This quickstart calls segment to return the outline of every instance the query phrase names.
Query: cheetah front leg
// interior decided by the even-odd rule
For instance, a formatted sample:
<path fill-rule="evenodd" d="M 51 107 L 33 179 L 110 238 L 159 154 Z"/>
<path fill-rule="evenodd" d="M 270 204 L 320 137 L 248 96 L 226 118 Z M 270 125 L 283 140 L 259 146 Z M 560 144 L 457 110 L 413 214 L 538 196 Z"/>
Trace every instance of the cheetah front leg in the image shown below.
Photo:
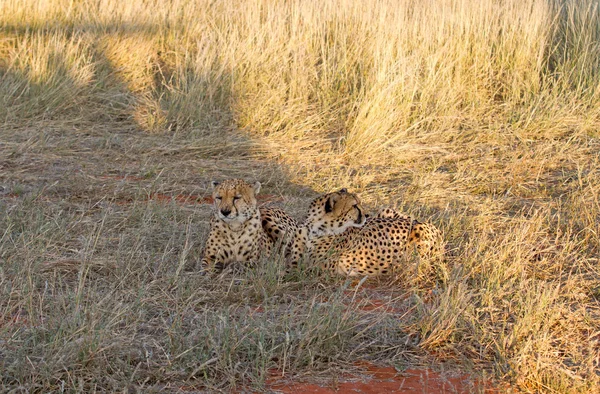
<path fill-rule="evenodd" d="M 211 272 L 224 267 L 225 261 L 224 254 L 222 249 L 219 245 L 218 240 L 220 235 L 218 231 L 215 231 L 215 229 L 211 229 L 211 230 L 206 241 L 200 264 L 200 272 L 203 273 Z"/>
<path fill-rule="evenodd" d="M 291 240 L 288 245 L 285 252 L 285 258 L 288 268 L 297 268 L 298 266 L 305 257 L 305 255 L 309 252 L 308 248 L 310 247 L 308 239 L 308 230 L 305 226 L 297 229 Z"/>

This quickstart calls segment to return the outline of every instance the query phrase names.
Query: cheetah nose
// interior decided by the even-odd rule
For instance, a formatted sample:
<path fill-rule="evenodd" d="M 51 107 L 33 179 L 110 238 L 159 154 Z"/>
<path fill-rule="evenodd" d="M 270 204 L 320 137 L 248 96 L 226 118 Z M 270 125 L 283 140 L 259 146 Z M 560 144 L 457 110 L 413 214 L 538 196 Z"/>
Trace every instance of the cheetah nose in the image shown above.
<path fill-rule="evenodd" d="M 231 212 L 231 210 L 227 209 L 222 209 L 221 212 L 223 216 L 227 217 Z"/>

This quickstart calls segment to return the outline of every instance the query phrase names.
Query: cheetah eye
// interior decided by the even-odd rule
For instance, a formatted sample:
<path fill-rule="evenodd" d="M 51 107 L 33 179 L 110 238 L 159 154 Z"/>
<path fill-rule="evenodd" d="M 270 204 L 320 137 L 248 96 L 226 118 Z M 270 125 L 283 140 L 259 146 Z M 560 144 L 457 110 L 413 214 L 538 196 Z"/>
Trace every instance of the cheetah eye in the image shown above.
<path fill-rule="evenodd" d="M 242 196 L 237 195 L 233 197 L 233 201 L 239 200 L 241 197 Z"/>
<path fill-rule="evenodd" d="M 221 196 L 216 196 L 215 199 L 220 201 L 222 198 Z"/>

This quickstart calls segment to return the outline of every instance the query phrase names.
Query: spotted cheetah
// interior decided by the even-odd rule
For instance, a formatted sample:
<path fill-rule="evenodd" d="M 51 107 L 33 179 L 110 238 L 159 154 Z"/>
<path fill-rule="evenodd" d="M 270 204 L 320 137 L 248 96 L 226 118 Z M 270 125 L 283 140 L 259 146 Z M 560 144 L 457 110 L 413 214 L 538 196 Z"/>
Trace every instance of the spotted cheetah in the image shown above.
<path fill-rule="evenodd" d="M 348 192 L 346 188 L 320 196 L 313 200 L 309 206 L 308 210 L 308 214 L 302 225 L 295 228 L 295 232 L 293 237 L 286 250 L 286 259 L 290 265 L 295 266 L 304 258 L 305 252 L 311 250 L 313 241 L 325 237 L 335 236 L 351 229 L 360 227 L 364 225 L 366 221 L 366 216 L 357 196 Z"/>
<path fill-rule="evenodd" d="M 270 253 L 273 243 L 261 226 L 261 215 L 257 205 L 256 195 L 260 189 L 261 185 L 258 181 L 252 185 L 240 179 L 229 179 L 220 183 L 212 182 L 213 189 L 212 194 L 214 211 L 211 220 L 211 228 L 205 245 L 201 262 L 201 270 L 221 269 L 228 264 L 236 262 L 246 263 L 257 262 L 261 253 Z"/>
<path fill-rule="evenodd" d="M 320 266 L 326 270 L 331 270 L 337 273 L 351 276 L 360 275 L 375 276 L 388 273 L 401 259 L 405 251 L 415 245 L 420 256 L 425 258 L 441 251 L 441 232 L 430 223 L 422 223 L 408 216 L 389 209 L 384 210 L 374 217 L 367 220 L 355 220 L 363 210 L 356 194 L 335 192 L 319 197 L 311 203 L 308 218 L 298 230 L 290 251 L 291 265 L 297 265 L 301 259 L 308 260 L 311 264 Z M 351 207 L 350 212 L 347 207 Z"/>
<path fill-rule="evenodd" d="M 253 186 L 240 179 L 230 179 L 221 183 L 213 182 L 213 193 L 212 191 L 214 213 L 211 219 L 211 229 L 205 245 L 201 262 L 201 270 L 212 269 L 221 269 L 232 262 L 250 263 L 258 261 L 261 253 L 268 255 L 272 252 L 273 246 L 285 243 L 295 232 L 298 227 L 296 220 L 288 215 L 281 209 L 273 207 L 257 207 L 256 197 L 262 185 L 257 181 Z"/>

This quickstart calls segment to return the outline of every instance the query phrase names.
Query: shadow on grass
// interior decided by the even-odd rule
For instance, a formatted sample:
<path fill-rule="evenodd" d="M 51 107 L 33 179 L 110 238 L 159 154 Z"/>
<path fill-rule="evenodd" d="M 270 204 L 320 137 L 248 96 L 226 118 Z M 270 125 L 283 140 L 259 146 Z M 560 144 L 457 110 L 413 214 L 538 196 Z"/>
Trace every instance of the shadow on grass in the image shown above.
<path fill-rule="evenodd" d="M 137 44 L 156 39 L 154 25 L 119 24 L 115 25 L 43 26 L 3 26 L 4 48 L 9 55 L 0 65 L 1 124 L 0 140 L 9 154 L 0 156 L 0 185 L 3 191 L 0 224 L 0 365 L 2 385 L 40 390 L 118 390 L 129 387 L 171 390 L 187 382 L 210 388 L 235 387 L 238 382 L 259 379 L 281 348 L 281 330 L 293 332 L 293 347 L 301 342 L 301 333 L 312 328 L 299 320 L 267 319 L 234 311 L 256 301 L 245 298 L 253 287 L 213 281 L 178 269 L 197 259 L 208 229 L 210 181 L 233 177 L 258 180 L 264 185 L 261 199 L 281 200 L 284 195 L 309 195 L 315 192 L 289 183 L 285 167 L 260 157 L 265 147 L 236 128 L 231 106 L 231 77 L 224 72 L 214 76 L 198 73 L 191 65 L 171 63 L 160 50 L 144 54 L 139 81 L 118 60 L 129 52 L 116 50 L 123 43 L 134 53 Z M 316 328 L 322 307 L 314 313 L 301 302 L 284 306 L 297 315 L 314 314 Z M 26 297 L 45 298 L 38 305 L 25 306 Z M 310 359 L 310 350 L 302 350 L 302 364 Z M 281 283 L 275 283 L 273 292 L 281 296 Z M 331 341 L 315 338 L 315 347 Z M 341 310 L 331 307 L 336 320 Z M 279 306 L 269 306 L 278 317 Z"/>
<path fill-rule="evenodd" d="M 232 108 L 232 77 L 217 63 L 206 72 L 199 72 L 193 61 L 182 61 L 170 58 L 168 44 L 159 44 L 159 28 L 153 24 L 115 23 L 35 26 L 4 25 L 5 50 L 10 54 L 7 61 L 0 63 L 0 118 L 6 126 L 3 138 L 14 146 L 27 140 L 32 142 L 28 150 L 19 149 L 3 163 L 0 172 L 5 183 L 23 186 L 27 189 L 39 189 L 58 182 L 52 188 L 59 197 L 69 196 L 78 199 L 91 199 L 108 194 L 112 191 L 102 185 L 110 183 L 118 201 L 131 201 L 137 196 L 113 189 L 129 189 L 129 184 L 156 182 L 159 176 L 171 190 L 146 190 L 148 196 L 155 195 L 162 199 L 203 201 L 208 195 L 207 186 L 211 180 L 238 177 L 260 180 L 267 194 L 284 194 L 290 188 L 301 195 L 315 195 L 312 190 L 287 182 L 287 168 L 278 163 L 262 159 L 269 148 L 262 142 L 237 129 Z M 12 171 L 1 171 L 24 166 L 36 173 L 36 179 L 20 177 Z M 132 56 L 138 69 L 128 69 L 127 56 Z M 54 155 L 57 148 L 72 151 L 66 155 Z M 187 189 L 176 186 L 186 183 L 191 184 Z M 88 174 L 93 179 L 76 179 Z M 48 138 L 57 143 L 48 147 Z"/>
<path fill-rule="evenodd" d="M 397 325 L 412 301 L 400 299 L 390 313 L 376 313 L 348 304 L 341 287 L 307 278 L 306 282 L 286 283 L 269 274 L 250 272 L 245 278 L 214 280 L 190 273 L 180 274 L 179 268 L 197 257 L 208 227 L 209 208 L 205 204 L 211 180 L 236 177 L 262 181 L 265 194 L 277 197 L 314 195 L 314 190 L 291 184 L 285 166 L 261 158 L 268 148 L 236 127 L 232 107 L 232 76 L 224 72 L 209 76 L 195 71 L 191 64 L 175 65 L 164 52 L 147 53 L 140 84 L 129 77 L 111 49 L 123 43 L 135 52 L 137 37 L 152 39 L 157 29 L 151 25 L 122 24 L 38 27 L 6 26 L 6 34 L 22 52 L 28 49 L 22 40 L 37 40 L 41 61 L 51 74 L 36 76 L 28 65 L 0 64 L 0 89 L 3 99 L 2 120 L 6 126 L 0 134 L 12 153 L 0 161 L 0 182 L 23 189 L 0 219 L 0 341 L 0 367 L 3 384 L 43 391 L 139 390 L 172 391 L 233 389 L 249 382 L 256 390 L 264 390 L 269 370 L 310 373 L 353 362 L 357 357 L 390 364 L 403 364 L 417 353 L 412 334 Z M 387 306 L 374 302 L 379 312 Z"/>

